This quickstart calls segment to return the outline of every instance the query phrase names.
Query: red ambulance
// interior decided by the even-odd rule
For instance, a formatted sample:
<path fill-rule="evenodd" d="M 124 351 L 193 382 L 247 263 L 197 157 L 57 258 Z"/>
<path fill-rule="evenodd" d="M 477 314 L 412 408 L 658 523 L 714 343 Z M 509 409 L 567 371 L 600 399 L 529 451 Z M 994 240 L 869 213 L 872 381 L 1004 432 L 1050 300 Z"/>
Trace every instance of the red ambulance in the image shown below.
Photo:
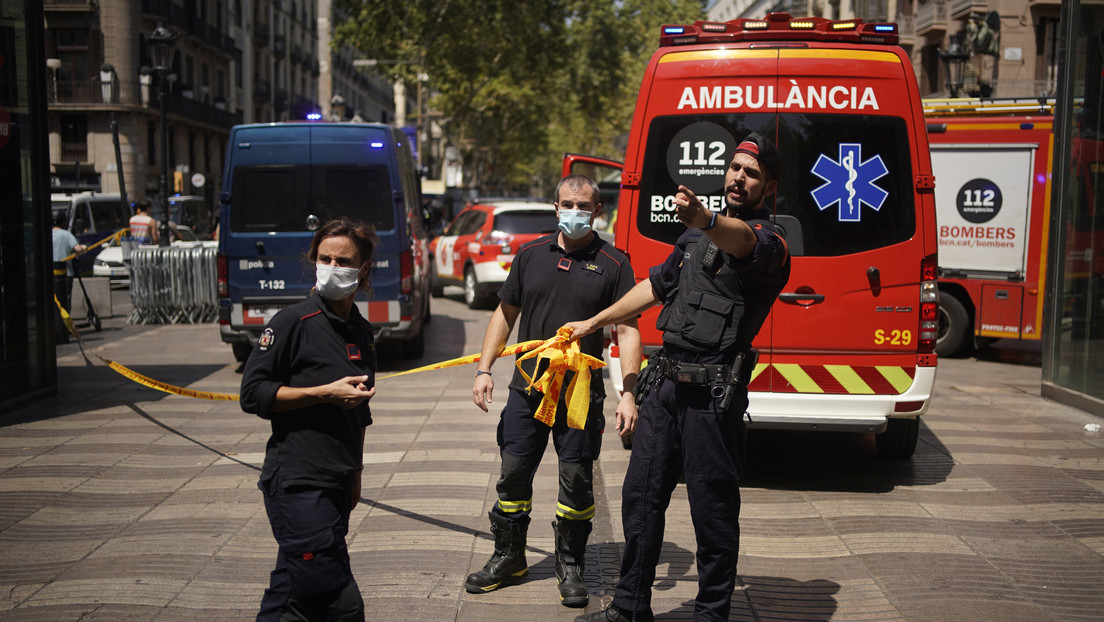
<path fill-rule="evenodd" d="M 776 198 L 768 200 L 793 256 L 791 277 L 754 344 L 761 354 L 750 386 L 749 427 L 875 433 L 880 456 L 907 459 L 916 447 L 920 417 L 929 407 L 936 370 L 937 289 L 937 243 L 932 171 L 921 103 L 911 60 L 897 44 L 897 25 L 803 18 L 775 12 L 760 20 L 743 19 L 663 27 L 660 45 L 644 73 L 626 153 L 614 229 L 616 246 L 629 254 L 639 280 L 668 255 L 683 227 L 675 218 L 673 199 L 680 183 L 689 186 L 711 210 L 723 210 L 723 173 L 739 141 L 752 131 L 773 138 L 786 161 Z M 640 321 L 646 354 L 661 347 L 661 334 L 654 328 L 659 309 L 652 309 Z M 575 155 L 564 162 L 565 173 L 588 159 Z M 621 378 L 615 364 L 610 377 Z"/>

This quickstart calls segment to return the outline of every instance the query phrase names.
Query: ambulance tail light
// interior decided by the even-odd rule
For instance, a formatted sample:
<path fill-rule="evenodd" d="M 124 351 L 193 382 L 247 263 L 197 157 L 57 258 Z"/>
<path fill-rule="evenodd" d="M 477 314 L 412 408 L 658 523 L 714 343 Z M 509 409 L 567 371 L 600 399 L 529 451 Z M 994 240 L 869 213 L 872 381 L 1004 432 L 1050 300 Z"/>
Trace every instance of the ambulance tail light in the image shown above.
<path fill-rule="evenodd" d="M 228 264 L 226 256 L 220 253 L 217 256 L 217 293 L 220 298 L 225 298 L 229 297 L 228 278 Z"/>
<path fill-rule="evenodd" d="M 938 294 L 936 278 L 938 273 L 937 262 L 937 256 L 933 254 L 924 258 L 921 263 L 920 298 L 920 318 L 918 348 L 917 353 L 922 354 L 930 354 L 934 352 L 938 328 Z"/>
<path fill-rule="evenodd" d="M 401 252 L 399 256 L 400 270 L 400 293 L 405 294 L 411 294 L 413 287 L 413 260 L 411 251 L 407 250 Z"/>

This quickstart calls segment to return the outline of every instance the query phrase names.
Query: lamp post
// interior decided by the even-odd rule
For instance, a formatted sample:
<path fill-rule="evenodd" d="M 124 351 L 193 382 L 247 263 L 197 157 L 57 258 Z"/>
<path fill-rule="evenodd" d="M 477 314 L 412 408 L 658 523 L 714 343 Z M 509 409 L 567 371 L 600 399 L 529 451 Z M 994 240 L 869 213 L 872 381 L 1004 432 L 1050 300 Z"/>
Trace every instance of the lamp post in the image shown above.
<path fill-rule="evenodd" d="M 945 68 L 947 88 L 952 98 L 958 97 L 958 91 L 962 87 L 964 80 L 963 76 L 965 63 L 969 60 L 971 54 L 959 44 L 957 37 L 952 37 L 946 50 L 939 52 Z"/>
<path fill-rule="evenodd" d="M 159 246 L 168 246 L 170 233 L 168 207 L 168 162 L 166 106 L 167 88 L 166 90 L 167 75 L 172 65 L 176 35 L 167 29 L 163 20 L 159 19 L 155 30 L 146 36 L 151 58 L 154 64 L 153 70 L 158 73 L 158 83 L 160 118 L 160 169 L 159 190 L 161 202 L 161 220 L 159 230 Z"/>

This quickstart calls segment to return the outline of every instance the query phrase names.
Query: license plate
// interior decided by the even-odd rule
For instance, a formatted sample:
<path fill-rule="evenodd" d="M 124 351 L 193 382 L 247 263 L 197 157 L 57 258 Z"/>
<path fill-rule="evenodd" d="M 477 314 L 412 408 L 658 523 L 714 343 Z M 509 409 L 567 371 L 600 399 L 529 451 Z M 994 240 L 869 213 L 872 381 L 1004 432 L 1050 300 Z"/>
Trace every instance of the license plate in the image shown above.
<path fill-rule="evenodd" d="M 262 324 L 266 323 L 280 310 L 285 307 L 282 305 L 267 305 L 263 306 L 245 306 L 243 310 L 243 322 L 246 324 Z"/>

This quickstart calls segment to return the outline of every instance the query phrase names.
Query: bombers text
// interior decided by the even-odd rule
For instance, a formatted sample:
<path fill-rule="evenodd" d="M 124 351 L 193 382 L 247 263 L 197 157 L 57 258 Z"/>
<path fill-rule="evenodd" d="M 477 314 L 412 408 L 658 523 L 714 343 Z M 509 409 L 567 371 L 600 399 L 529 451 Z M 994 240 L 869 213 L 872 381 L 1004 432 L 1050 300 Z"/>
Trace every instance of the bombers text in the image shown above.
<path fill-rule="evenodd" d="M 784 98 L 776 98 L 775 85 L 727 85 L 717 86 L 684 87 L 677 108 L 698 110 L 705 109 L 800 109 L 813 108 L 826 109 L 879 110 L 879 103 L 872 87 L 848 86 L 791 86 Z"/>

